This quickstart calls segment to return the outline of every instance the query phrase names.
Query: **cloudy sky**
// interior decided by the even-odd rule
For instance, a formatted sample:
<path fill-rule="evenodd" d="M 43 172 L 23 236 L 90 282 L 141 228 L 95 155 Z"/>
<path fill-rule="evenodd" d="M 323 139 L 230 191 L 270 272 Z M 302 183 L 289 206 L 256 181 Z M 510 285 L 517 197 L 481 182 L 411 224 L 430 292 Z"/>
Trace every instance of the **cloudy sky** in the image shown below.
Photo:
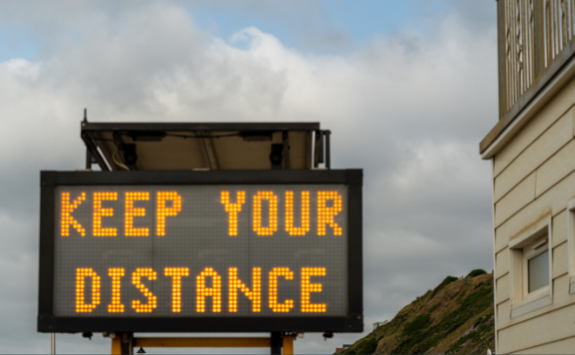
<path fill-rule="evenodd" d="M 495 1 L 482 0 L 286 1 L 199 0 L 195 1 L 50 2 L 0 1 L 0 150 L 0 226 L 0 353 L 49 353 L 50 335 L 36 333 L 38 260 L 39 170 L 73 170 L 84 166 L 84 148 L 78 134 L 84 106 L 88 108 L 89 121 L 318 121 L 332 132 L 332 164 L 334 168 L 363 168 L 365 176 L 364 194 L 364 299 L 366 332 L 372 330 L 371 322 L 391 319 L 401 308 L 449 275 L 461 276 L 476 268 L 492 269 L 491 166 L 478 156 L 478 144 L 497 120 Z M 110 353 L 109 340 L 97 335 L 89 342 L 78 335 L 58 335 L 58 353 Z M 329 353 L 342 344 L 357 340 L 361 334 L 339 334 L 325 342 L 319 334 L 308 334 L 294 345 L 298 353 Z M 253 349 L 249 352 L 267 353 L 269 349 Z"/>

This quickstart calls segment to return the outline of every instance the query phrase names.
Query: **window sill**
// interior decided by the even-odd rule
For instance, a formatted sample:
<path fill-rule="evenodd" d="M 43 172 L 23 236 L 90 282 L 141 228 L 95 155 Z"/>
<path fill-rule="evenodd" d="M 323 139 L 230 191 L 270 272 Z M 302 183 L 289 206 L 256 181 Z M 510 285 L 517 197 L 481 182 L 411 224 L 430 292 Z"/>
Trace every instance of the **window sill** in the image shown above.
<path fill-rule="evenodd" d="M 552 301 L 549 291 L 549 287 L 544 288 L 546 289 L 542 289 L 542 292 L 527 299 L 517 304 L 511 306 L 511 318 L 515 318 L 533 311 L 546 306 L 551 305 Z M 572 286 L 575 287 L 575 280 L 574 280 Z"/>

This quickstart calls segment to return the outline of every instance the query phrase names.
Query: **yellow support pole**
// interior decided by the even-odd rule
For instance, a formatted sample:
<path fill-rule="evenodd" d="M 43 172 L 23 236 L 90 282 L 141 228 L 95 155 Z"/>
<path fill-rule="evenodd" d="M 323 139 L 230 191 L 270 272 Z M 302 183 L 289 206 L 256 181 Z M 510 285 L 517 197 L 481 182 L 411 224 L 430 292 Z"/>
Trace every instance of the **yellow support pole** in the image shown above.
<path fill-rule="evenodd" d="M 292 355 L 294 350 L 293 348 L 293 344 L 294 338 L 295 337 L 286 335 L 283 338 L 283 354 L 287 354 Z"/>
<path fill-rule="evenodd" d="M 115 337 L 111 339 L 111 354 L 114 355 L 118 354 L 122 354 L 121 340 L 121 336 L 115 336 Z"/>
<path fill-rule="evenodd" d="M 194 337 L 190 338 L 180 337 L 152 337 L 148 338 L 134 338 L 134 347 L 148 347 L 152 348 L 157 347 L 195 347 L 218 348 L 224 347 L 231 348 L 271 347 L 271 342 L 270 338 L 258 338 L 238 337 L 234 338 L 212 337 Z"/>

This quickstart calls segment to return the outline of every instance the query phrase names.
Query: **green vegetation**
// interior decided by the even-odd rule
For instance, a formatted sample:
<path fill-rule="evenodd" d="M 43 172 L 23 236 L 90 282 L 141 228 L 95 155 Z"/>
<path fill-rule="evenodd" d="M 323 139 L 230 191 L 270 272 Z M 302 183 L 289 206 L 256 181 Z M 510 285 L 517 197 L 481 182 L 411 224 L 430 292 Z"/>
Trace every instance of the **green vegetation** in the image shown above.
<path fill-rule="evenodd" d="M 446 286 L 449 284 L 458 280 L 458 278 L 453 276 L 447 276 L 433 291 L 431 295 L 432 298 L 434 296 Z"/>
<path fill-rule="evenodd" d="M 375 338 L 366 337 L 355 343 L 353 347 L 352 347 L 346 350 L 344 354 L 373 354 L 377 348 L 378 342 Z"/>
<path fill-rule="evenodd" d="M 448 353 L 485 353 L 487 348 L 494 349 L 493 278 L 493 274 L 486 274 L 484 270 L 478 269 L 468 274 L 466 278 L 461 280 L 452 276 L 448 276 L 432 291 L 427 292 L 402 309 L 392 321 L 378 328 L 366 337 L 359 340 L 350 348 L 346 350 L 345 354 L 406 354 L 429 353 L 439 354 Z"/>
<path fill-rule="evenodd" d="M 375 351 L 377 347 L 378 343 L 376 339 L 372 338 L 368 338 L 368 339 L 364 344 L 359 350 L 357 354 L 373 354 Z"/>
<path fill-rule="evenodd" d="M 424 328 L 428 325 L 430 319 L 430 315 L 428 314 L 418 315 L 412 322 L 407 323 L 404 329 L 402 334 L 405 335 L 413 333 Z"/>
<path fill-rule="evenodd" d="M 494 312 L 490 312 L 486 317 L 481 317 L 474 324 L 470 329 L 469 333 L 460 338 L 447 350 L 447 353 L 458 353 L 466 344 L 473 343 L 479 343 L 482 347 L 486 348 L 489 346 L 488 342 L 490 339 L 489 337 L 485 338 L 485 334 L 494 334 L 494 322 L 492 321 L 493 313 Z"/>
<path fill-rule="evenodd" d="M 472 270 L 467 276 L 468 277 L 473 277 L 471 278 L 485 274 L 487 274 L 487 272 L 485 270 L 481 269 L 474 269 L 476 270 Z"/>

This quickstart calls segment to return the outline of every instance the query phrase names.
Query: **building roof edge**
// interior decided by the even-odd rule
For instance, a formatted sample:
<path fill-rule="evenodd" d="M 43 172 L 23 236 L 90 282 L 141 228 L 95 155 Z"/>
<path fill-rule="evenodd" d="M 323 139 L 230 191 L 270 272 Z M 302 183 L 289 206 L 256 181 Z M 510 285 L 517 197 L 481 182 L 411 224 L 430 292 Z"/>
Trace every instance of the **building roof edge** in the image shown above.
<path fill-rule="evenodd" d="M 524 127 L 547 102 L 575 76 L 575 38 L 558 55 L 551 64 L 536 81 L 534 85 L 524 93 L 503 118 L 499 120 L 489 132 L 481 141 L 479 145 L 479 149 L 482 159 L 486 160 L 490 159 L 510 141 L 520 129 Z"/>

